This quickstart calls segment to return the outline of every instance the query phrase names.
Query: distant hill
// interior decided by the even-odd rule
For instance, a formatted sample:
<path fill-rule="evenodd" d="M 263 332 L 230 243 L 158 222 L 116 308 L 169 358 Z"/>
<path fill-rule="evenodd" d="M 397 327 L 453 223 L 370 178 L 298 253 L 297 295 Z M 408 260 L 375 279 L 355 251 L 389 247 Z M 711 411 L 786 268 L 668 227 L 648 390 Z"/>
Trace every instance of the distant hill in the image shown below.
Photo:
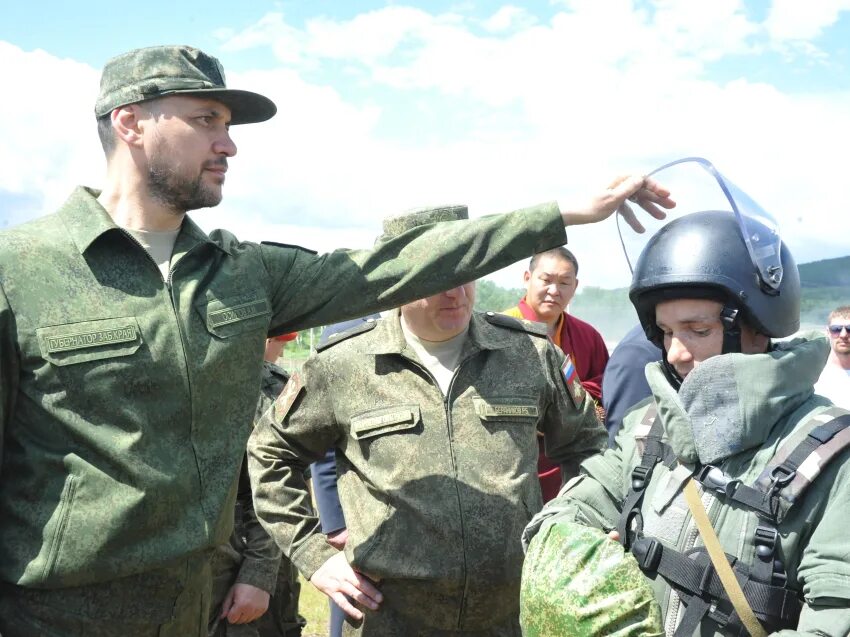
<path fill-rule="evenodd" d="M 802 284 L 804 288 L 834 287 L 850 287 L 850 256 L 841 257 L 816 261 L 798 265 Z"/>
<path fill-rule="evenodd" d="M 830 311 L 840 305 L 850 305 L 850 256 L 812 262 L 799 265 L 802 288 L 801 311 L 801 323 L 805 326 L 824 325 Z M 571 305 L 570 312 L 595 326 L 609 343 L 619 341 L 626 332 L 637 323 L 637 316 L 628 298 L 628 288 L 605 289 L 582 284 Z M 524 293 L 523 289 L 504 289 L 490 281 L 480 281 L 477 286 L 476 309 L 483 311 L 500 311 L 515 304 Z"/>

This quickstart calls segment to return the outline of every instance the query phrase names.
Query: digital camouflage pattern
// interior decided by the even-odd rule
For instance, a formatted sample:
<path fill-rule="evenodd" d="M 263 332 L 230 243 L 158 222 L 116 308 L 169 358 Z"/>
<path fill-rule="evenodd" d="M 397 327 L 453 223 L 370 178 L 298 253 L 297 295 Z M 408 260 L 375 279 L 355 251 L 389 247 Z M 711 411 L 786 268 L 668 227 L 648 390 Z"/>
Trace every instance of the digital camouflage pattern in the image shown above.
<path fill-rule="evenodd" d="M 167 282 L 147 252 L 113 221 L 96 200 L 97 192 L 79 188 L 56 213 L 0 233 L 0 441 L 0 580 L 28 587 L 51 589 L 105 582 L 167 566 L 226 542 L 231 534 L 238 473 L 256 407 L 265 337 L 390 308 L 486 274 L 533 252 L 564 242 L 564 230 L 556 204 L 444 227 L 427 225 L 369 251 L 335 251 L 321 256 L 298 247 L 241 242 L 224 230 L 205 235 L 187 216 L 177 238 Z"/>
<path fill-rule="evenodd" d="M 406 343 L 397 311 L 338 336 L 304 365 L 295 398 L 272 408 L 256 427 L 249 442 L 249 467 L 257 512 L 265 526 L 307 579 L 337 551 L 327 544 L 310 506 L 302 471 L 330 448 L 337 448 L 338 490 L 350 536 L 344 552 L 353 567 L 380 581 L 385 607 L 403 616 L 418 630 L 479 630 L 517 620 L 522 558 L 520 532 L 542 503 L 536 472 L 538 430 L 545 435 L 547 453 L 563 465 L 567 476 L 576 473 L 580 461 L 605 446 L 606 432 L 596 418 L 592 400 L 575 407 L 559 370 L 564 354 L 549 343 L 541 326 L 498 315 L 474 314 L 446 397 Z"/>
<path fill-rule="evenodd" d="M 520 621 L 524 637 L 664 637 L 661 614 L 652 589 L 633 556 L 625 551 L 619 543 L 610 539 L 601 531 L 576 523 L 563 521 L 546 524 L 530 543 L 523 567 L 520 609 Z"/>
<path fill-rule="evenodd" d="M 243 463 L 240 473 L 234 520 L 234 530 L 228 543 L 218 547 L 213 556 L 213 590 L 210 617 L 210 637 L 288 637 L 299 635 L 304 621 L 298 614 L 300 587 L 297 570 L 288 558 L 282 556 L 280 550 L 258 521 L 254 510 L 247 470 L 247 463 Z M 234 625 L 220 618 L 221 604 L 234 583 L 250 584 L 271 594 L 268 611 L 254 622 Z M 265 360 L 255 420 L 259 419 L 268 409 L 283 389 L 289 377 L 285 370 Z"/>
<path fill-rule="evenodd" d="M 680 462 L 671 469 L 661 463 L 654 470 L 642 503 L 643 533 L 681 552 L 702 544 L 681 490 L 696 463 L 716 465 L 728 476 L 751 486 L 780 448 L 815 416 L 829 412 L 830 401 L 812 394 L 812 388 L 825 362 L 830 347 L 822 334 L 809 333 L 788 341 L 777 342 L 766 354 L 727 354 L 706 359 L 687 376 L 678 393 L 669 385 L 659 363 L 648 364 L 646 371 L 666 440 Z M 846 559 L 846 512 L 843 504 L 850 500 L 850 453 L 846 450 L 827 465 L 778 528 L 781 554 L 787 570 L 789 587 L 798 591 L 805 604 L 797 627 L 781 631 L 776 635 L 850 635 L 850 566 Z M 584 462 L 581 476 L 541 512 L 529 526 L 527 537 L 548 520 L 575 521 L 607 530 L 615 526 L 630 483 L 632 469 L 640 462 L 635 440 L 650 401 L 628 415 L 615 447 Z M 710 492 L 702 492 L 702 499 L 724 551 L 751 565 L 755 559 L 754 531 L 759 519 L 751 510 L 725 504 Z M 666 634 L 671 636 L 684 611 L 681 600 L 660 576 L 651 582 L 663 614 Z M 726 635 L 711 619 L 704 619 L 699 637 Z"/>
<path fill-rule="evenodd" d="M 156 46 L 137 49 L 124 53 L 107 61 L 102 72 L 99 95 L 95 107 L 95 117 L 103 117 L 120 106 L 178 94 L 215 99 L 231 108 L 231 124 L 241 124 L 265 121 L 275 115 L 276 107 L 270 99 L 250 91 L 227 89 L 224 70 L 218 59 L 192 47 L 184 46 Z"/>
<path fill-rule="evenodd" d="M 448 222 L 468 219 L 468 207 L 464 205 L 446 205 L 448 206 L 425 207 L 408 211 L 400 215 L 387 217 L 382 222 L 382 234 L 377 240 L 378 242 L 397 237 L 407 231 L 424 224 Z"/>

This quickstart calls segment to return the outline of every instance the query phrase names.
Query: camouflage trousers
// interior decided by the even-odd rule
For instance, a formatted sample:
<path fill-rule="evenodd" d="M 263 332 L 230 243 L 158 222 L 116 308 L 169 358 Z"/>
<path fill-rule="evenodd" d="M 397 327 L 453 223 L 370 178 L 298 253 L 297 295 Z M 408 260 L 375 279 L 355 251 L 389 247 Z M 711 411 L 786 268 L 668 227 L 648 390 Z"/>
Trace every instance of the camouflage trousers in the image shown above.
<path fill-rule="evenodd" d="M 111 581 L 85 586 L 49 590 L 31 589 L 5 584 L 0 587 L 0 636 L 10 637 L 206 637 L 211 591 L 211 572 L 208 554 L 199 554 L 178 561 L 171 566 Z"/>
<path fill-rule="evenodd" d="M 274 593 L 270 598 L 267 612 L 253 622 L 246 624 L 231 624 L 225 619 L 220 619 L 221 605 L 239 573 L 239 562 L 231 557 L 234 552 L 218 550 L 213 560 L 213 584 L 208 637 L 299 637 L 307 621 L 298 614 L 300 587 L 297 569 L 285 556 L 281 558 Z"/>
<path fill-rule="evenodd" d="M 374 612 L 366 610 L 364 619 L 359 626 L 355 626 L 347 620 L 343 626 L 343 637 L 350 637 L 505 637 L 522 637 L 518 616 L 509 618 L 503 622 L 485 629 L 457 631 L 440 629 L 427 626 L 419 619 L 407 616 L 395 608 L 385 599 L 384 603 L 378 612 Z M 403 602 L 395 606 L 404 607 Z"/>

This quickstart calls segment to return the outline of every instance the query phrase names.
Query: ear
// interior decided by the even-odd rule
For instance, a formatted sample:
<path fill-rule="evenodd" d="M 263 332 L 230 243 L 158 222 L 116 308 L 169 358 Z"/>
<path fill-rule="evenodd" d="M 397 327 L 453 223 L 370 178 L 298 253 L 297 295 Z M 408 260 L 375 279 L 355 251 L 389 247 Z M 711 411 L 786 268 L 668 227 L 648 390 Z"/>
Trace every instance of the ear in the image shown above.
<path fill-rule="evenodd" d="M 573 289 L 577 290 L 579 286 L 580 281 L 576 278 L 575 283 L 575 288 Z"/>
<path fill-rule="evenodd" d="M 135 104 L 131 104 L 114 109 L 111 114 L 111 121 L 116 138 L 122 141 L 129 146 L 141 146 L 143 137 L 142 112 Z"/>
<path fill-rule="evenodd" d="M 524 273 L 523 277 L 523 281 L 526 286 L 527 286 L 530 280 L 531 276 L 531 272 L 526 270 Z"/>

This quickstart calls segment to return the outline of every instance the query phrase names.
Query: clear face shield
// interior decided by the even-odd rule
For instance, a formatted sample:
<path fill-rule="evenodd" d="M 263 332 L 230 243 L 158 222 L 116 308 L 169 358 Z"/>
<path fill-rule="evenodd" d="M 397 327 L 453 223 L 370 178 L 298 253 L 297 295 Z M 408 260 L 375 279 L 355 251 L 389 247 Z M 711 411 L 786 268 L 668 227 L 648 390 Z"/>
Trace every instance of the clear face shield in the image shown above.
<path fill-rule="evenodd" d="M 699 157 L 687 157 L 665 164 L 648 174 L 673 192 L 677 205 L 663 220 L 645 217 L 640 218 L 647 231 L 638 235 L 621 219 L 621 215 L 615 215 L 618 231 L 626 260 L 632 274 L 638 258 L 651 236 L 672 219 L 696 212 L 713 210 L 724 211 L 734 215 L 753 264 L 758 273 L 762 289 L 769 293 L 778 291 L 783 275 L 780 252 L 781 240 L 778 225 L 774 218 L 746 193 L 718 171 L 710 161 Z"/>

